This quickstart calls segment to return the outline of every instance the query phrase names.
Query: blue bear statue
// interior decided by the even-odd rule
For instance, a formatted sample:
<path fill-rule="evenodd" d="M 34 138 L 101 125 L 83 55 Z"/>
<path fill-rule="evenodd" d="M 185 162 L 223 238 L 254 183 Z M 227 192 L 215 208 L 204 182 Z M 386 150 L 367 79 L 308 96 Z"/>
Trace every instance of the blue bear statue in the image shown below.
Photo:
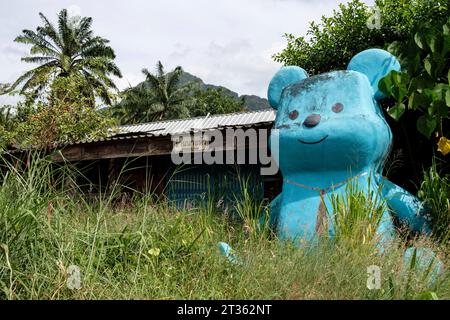
<path fill-rule="evenodd" d="M 359 190 L 368 193 L 372 191 L 381 193 L 390 210 L 384 212 L 377 231 L 380 253 L 384 252 L 384 245 L 395 237 L 395 232 L 392 215 L 397 216 L 398 220 L 415 232 L 430 233 L 424 207 L 416 197 L 386 179 L 381 174 L 392 143 L 392 133 L 384 117 L 378 102 L 384 96 L 378 87 L 378 82 L 392 70 L 400 71 L 400 64 L 394 56 L 382 49 L 369 49 L 358 54 L 352 58 L 346 71 L 335 71 L 310 77 L 302 68 L 294 66 L 283 67 L 275 75 L 269 84 L 268 93 L 269 103 L 277 112 L 270 142 L 272 156 L 277 161 L 283 177 L 282 192 L 271 202 L 270 223 L 280 239 L 291 240 L 298 244 L 313 243 L 318 239 L 317 235 L 325 233 L 332 237 L 334 233 L 333 226 L 329 213 L 333 214 L 330 194 L 346 197 L 346 184 L 355 182 Z M 434 265 L 431 273 L 433 282 L 444 269 L 443 264 L 430 249 L 409 247 L 403 256 L 405 269 L 413 260 L 419 259 L 419 266 L 428 268 Z M 220 242 L 219 247 L 230 262 L 236 264 L 237 258 L 228 244 Z M 263 216 L 261 222 L 265 222 Z"/>
<path fill-rule="evenodd" d="M 394 238 L 393 214 L 411 229 L 418 232 L 430 232 L 421 202 L 407 191 L 383 178 L 382 170 L 392 144 L 392 133 L 384 117 L 378 102 L 384 96 L 378 87 L 378 82 L 392 70 L 400 71 L 400 65 L 397 59 L 386 51 L 379 49 L 370 49 L 353 56 L 346 71 L 335 71 L 310 77 L 302 68 L 294 66 L 283 67 L 275 75 L 268 86 L 268 97 L 270 105 L 277 111 L 271 143 L 271 153 L 277 161 L 283 177 L 282 192 L 271 202 L 270 223 L 275 228 L 279 238 L 309 243 L 315 239 L 317 235 L 325 232 L 333 237 L 333 223 L 328 214 L 332 206 L 330 197 L 332 193 L 345 197 L 346 184 L 353 182 L 357 184 L 359 190 L 380 190 L 391 210 L 384 212 L 377 232 L 382 242 Z"/>

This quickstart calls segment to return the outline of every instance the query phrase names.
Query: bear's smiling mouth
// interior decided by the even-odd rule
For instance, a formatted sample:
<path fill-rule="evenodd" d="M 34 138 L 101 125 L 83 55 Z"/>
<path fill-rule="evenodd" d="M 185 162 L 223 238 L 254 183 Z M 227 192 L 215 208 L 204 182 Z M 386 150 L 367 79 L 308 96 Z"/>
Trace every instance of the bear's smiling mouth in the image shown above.
<path fill-rule="evenodd" d="M 307 144 L 316 144 L 320 143 L 326 139 L 327 137 L 328 139 L 328 135 L 327 135 L 321 139 L 317 141 L 309 142 L 299 139 L 297 139 L 300 143 Z"/>

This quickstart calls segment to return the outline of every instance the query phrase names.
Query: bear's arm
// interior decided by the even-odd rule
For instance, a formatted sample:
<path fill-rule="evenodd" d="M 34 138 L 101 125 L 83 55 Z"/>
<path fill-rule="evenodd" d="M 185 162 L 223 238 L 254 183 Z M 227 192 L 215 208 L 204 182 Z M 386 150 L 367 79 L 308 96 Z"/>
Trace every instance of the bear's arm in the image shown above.
<path fill-rule="evenodd" d="M 386 179 L 383 177 L 379 176 L 379 182 L 382 187 L 382 194 L 387 204 L 402 224 L 404 224 L 413 231 L 418 232 L 422 232 L 429 234 L 431 230 L 426 219 L 427 215 L 427 210 L 423 203 L 416 197 L 402 188 Z"/>

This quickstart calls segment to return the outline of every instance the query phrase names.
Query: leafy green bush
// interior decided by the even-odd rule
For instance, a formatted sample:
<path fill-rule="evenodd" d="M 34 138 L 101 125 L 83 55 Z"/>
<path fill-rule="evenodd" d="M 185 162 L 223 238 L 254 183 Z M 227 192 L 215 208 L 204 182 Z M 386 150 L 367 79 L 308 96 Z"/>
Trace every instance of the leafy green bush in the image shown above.
<path fill-rule="evenodd" d="M 290 33 L 286 33 L 287 47 L 273 56 L 276 61 L 288 65 L 299 65 L 312 75 L 330 71 L 346 69 L 347 64 L 353 56 L 363 50 L 374 47 L 384 47 L 394 41 L 405 41 L 416 27 L 423 22 L 432 22 L 441 21 L 448 16 L 448 5 L 447 1 L 421 0 L 375 0 L 375 10 L 370 9 L 363 1 L 353 0 L 345 4 L 339 4 L 339 10 L 334 11 L 331 17 L 323 16 L 320 23 L 311 22 L 306 35 L 297 37 Z M 371 21 L 379 24 L 371 27 Z"/>
<path fill-rule="evenodd" d="M 27 148 L 31 146 L 41 148 L 50 148 L 62 143 L 68 143 L 85 139 L 103 137 L 107 136 L 114 125 L 114 120 L 109 117 L 107 113 L 90 106 L 89 100 L 80 89 L 82 79 L 75 77 L 61 78 L 54 79 L 52 86 L 52 93 L 46 101 L 40 101 L 33 105 L 19 104 L 17 115 L 2 127 L 5 134 L 2 136 L 4 145 L 11 145 L 21 148 Z"/>
<path fill-rule="evenodd" d="M 450 96 L 450 82 L 449 78 L 450 68 L 450 17 L 444 24 L 433 24 L 427 23 L 421 26 L 417 32 L 413 33 L 407 42 L 394 42 L 387 48 L 400 59 L 404 72 L 392 72 L 380 81 L 379 87 L 387 96 L 391 97 L 396 101 L 395 105 L 388 109 L 389 115 L 398 121 L 406 109 L 419 112 L 423 114 L 417 119 L 417 129 L 429 139 L 433 133 L 442 137 L 448 134 L 444 125 L 449 118 Z"/>

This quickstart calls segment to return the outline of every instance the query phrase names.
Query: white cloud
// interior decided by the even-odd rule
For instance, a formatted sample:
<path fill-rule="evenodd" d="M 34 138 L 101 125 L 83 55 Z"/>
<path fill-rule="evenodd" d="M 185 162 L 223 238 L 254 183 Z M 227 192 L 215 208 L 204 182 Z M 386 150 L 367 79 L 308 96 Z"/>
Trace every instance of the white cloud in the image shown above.
<path fill-rule="evenodd" d="M 137 85 L 145 79 L 144 75 L 141 73 L 137 73 L 127 72 L 122 74 L 122 78 L 120 78 L 114 77 L 114 81 L 117 87 L 121 90 Z"/>
<path fill-rule="evenodd" d="M 124 78 L 117 81 L 118 88 L 123 88 L 143 81 L 142 68 L 153 69 L 157 61 L 161 60 L 168 70 L 180 65 L 187 71 L 202 78 L 205 82 L 225 86 L 241 94 L 254 94 L 265 96 L 267 84 L 280 65 L 273 61 L 272 55 L 282 49 L 285 44 L 282 35 L 287 32 L 299 35 L 304 34 L 311 20 L 319 20 L 322 15 L 329 15 L 341 1 L 331 0 L 316 1 L 298 0 L 165 0 L 155 1 L 135 0 L 131 1 L 113 0 L 59 0 L 57 7 L 54 0 L 14 1 L 0 1 L 0 20 L 2 24 L 0 31 L 0 82 L 8 82 L 31 66 L 20 62 L 20 56 L 29 50 L 29 46 L 13 44 L 13 40 L 24 28 L 33 29 L 40 24 L 38 12 L 42 12 L 52 21 L 56 21 L 56 13 L 63 8 L 68 8 L 71 15 L 84 15 L 94 17 L 93 27 L 95 34 L 109 39 L 117 55 L 116 62 L 122 71 Z M 368 4 L 373 4 L 373 0 L 367 0 Z"/>
<path fill-rule="evenodd" d="M 81 16 L 82 15 L 81 8 L 77 5 L 73 5 L 75 4 L 68 6 L 67 9 L 68 16 L 73 17 Z"/>
<path fill-rule="evenodd" d="M 12 43 L 14 44 L 4 46 L 0 51 L 2 56 L 7 59 L 12 63 L 16 61 L 22 57 L 27 55 L 28 51 L 21 47 L 16 44 Z"/>

